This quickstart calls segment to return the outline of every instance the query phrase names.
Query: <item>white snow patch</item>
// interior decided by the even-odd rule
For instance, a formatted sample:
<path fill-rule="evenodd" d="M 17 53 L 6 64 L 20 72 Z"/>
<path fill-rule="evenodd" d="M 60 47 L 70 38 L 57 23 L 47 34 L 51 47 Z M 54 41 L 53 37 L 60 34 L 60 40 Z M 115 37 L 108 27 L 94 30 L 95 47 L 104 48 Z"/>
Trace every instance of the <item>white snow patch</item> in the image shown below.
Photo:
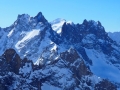
<path fill-rule="evenodd" d="M 75 24 L 71 21 L 67 21 L 66 23 L 72 25 L 73 25 Z"/>
<path fill-rule="evenodd" d="M 104 43 L 104 40 L 100 39 L 98 39 L 99 42 Z"/>
<path fill-rule="evenodd" d="M 67 21 L 66 20 L 58 18 L 58 19 L 55 20 L 51 22 L 52 29 L 58 33 L 59 35 L 61 33 L 63 24 Z"/>
<path fill-rule="evenodd" d="M 43 83 L 41 89 L 44 90 L 62 90 L 60 88 L 53 86 L 47 83 Z"/>
<path fill-rule="evenodd" d="M 7 34 L 8 38 L 11 36 L 13 35 L 11 34 L 15 31 L 14 30 L 13 28 L 8 34 L 8 36 Z"/>
<path fill-rule="evenodd" d="M 27 41 L 36 36 L 39 35 L 40 31 L 41 30 L 37 29 L 39 30 L 35 29 L 33 30 L 26 34 L 26 35 L 22 40 L 18 41 L 16 45 L 15 46 L 17 50 L 18 48 L 18 50 L 23 47 L 24 47 L 27 42 Z"/>
<path fill-rule="evenodd" d="M 24 76 L 25 76 L 31 72 L 32 71 L 32 67 L 31 63 L 25 63 L 25 67 L 24 65 L 22 69 L 21 67 L 19 70 L 19 72 L 24 74 Z"/>
<path fill-rule="evenodd" d="M 120 84 L 120 80 L 118 79 L 120 74 L 120 70 L 118 68 L 111 64 L 109 64 L 106 62 L 107 60 L 105 56 L 102 52 L 98 52 L 92 49 L 86 49 L 85 47 L 85 50 L 89 58 L 92 60 L 93 64 L 94 65 L 90 66 L 91 71 L 96 75 L 102 77 L 100 78 L 105 78 L 111 80 L 112 81 L 119 82 Z"/>
<path fill-rule="evenodd" d="M 99 77 L 95 75 L 90 76 L 92 77 L 88 77 L 92 80 L 93 84 L 94 82 L 95 84 L 100 82 L 101 81 L 103 80 Z"/>
<path fill-rule="evenodd" d="M 56 44 L 51 48 L 51 52 L 53 50 L 55 50 L 57 49 L 57 45 Z"/>

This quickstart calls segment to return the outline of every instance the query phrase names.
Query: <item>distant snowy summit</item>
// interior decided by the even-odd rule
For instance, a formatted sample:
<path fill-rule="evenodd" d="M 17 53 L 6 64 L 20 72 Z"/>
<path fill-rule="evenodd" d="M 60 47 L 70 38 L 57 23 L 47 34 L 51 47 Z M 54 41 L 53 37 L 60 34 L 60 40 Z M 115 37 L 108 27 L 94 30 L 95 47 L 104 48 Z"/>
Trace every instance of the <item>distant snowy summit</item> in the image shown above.
<path fill-rule="evenodd" d="M 120 44 L 120 32 L 108 32 L 109 37 L 110 37 L 115 41 Z"/>
<path fill-rule="evenodd" d="M 57 32 L 59 34 L 61 34 L 63 24 L 67 21 L 66 20 L 59 18 L 57 19 L 53 20 L 55 21 L 50 22 L 51 25 L 53 30 Z"/>
<path fill-rule="evenodd" d="M 51 22 L 50 23 L 52 27 L 52 29 L 58 33 L 59 34 L 61 34 L 62 30 L 62 27 L 65 22 L 68 24 L 74 25 L 72 24 L 75 24 L 71 21 L 67 21 L 64 19 L 58 18 L 56 19 Z"/>

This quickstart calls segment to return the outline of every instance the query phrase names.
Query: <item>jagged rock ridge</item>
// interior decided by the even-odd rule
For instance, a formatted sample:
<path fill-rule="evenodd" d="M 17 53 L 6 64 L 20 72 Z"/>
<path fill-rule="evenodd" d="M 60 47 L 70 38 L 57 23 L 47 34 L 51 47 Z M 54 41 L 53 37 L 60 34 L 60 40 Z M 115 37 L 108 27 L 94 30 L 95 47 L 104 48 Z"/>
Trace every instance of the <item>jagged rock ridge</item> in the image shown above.
<path fill-rule="evenodd" d="M 65 90 L 90 90 L 92 89 L 97 90 L 102 89 L 116 90 L 116 86 L 107 80 L 102 79 L 94 75 L 90 70 L 85 64 L 84 62 L 78 54 L 74 49 L 71 49 L 65 52 L 61 53 L 61 55 L 59 59 L 57 61 L 53 62 L 46 66 L 41 67 L 33 64 L 34 63 L 30 60 L 26 60 L 28 59 L 26 58 L 22 60 L 19 56 L 15 51 L 14 49 L 9 49 L 5 51 L 5 53 L 1 56 L 0 61 L 1 59 L 0 63 L 4 63 L 0 69 L 0 89 L 3 90 L 44 90 L 47 88 L 45 84 L 48 84 L 50 89 L 54 90 L 55 88 L 58 90 L 64 89 Z M 16 67 L 17 64 L 17 69 Z"/>
<path fill-rule="evenodd" d="M 19 90 L 20 89 L 24 89 L 29 87 L 34 90 L 39 89 L 45 90 L 50 87 L 53 89 L 58 89 L 71 90 L 77 90 L 81 89 L 89 90 L 96 89 L 101 87 L 102 83 L 107 83 L 108 87 L 103 86 L 103 88 L 112 88 L 117 89 L 110 81 L 114 82 L 119 84 L 120 82 L 118 79 L 120 74 L 120 45 L 111 39 L 106 32 L 104 28 L 100 22 L 96 22 L 92 20 L 90 21 L 84 20 L 82 24 L 75 24 L 72 22 L 68 22 L 62 19 L 58 19 L 53 21 L 49 23 L 42 14 L 40 11 L 35 17 L 31 17 L 27 14 L 19 15 L 17 19 L 10 27 L 4 28 L 0 28 L 0 40 L 1 44 L 0 48 L 1 60 L 1 68 L 7 66 L 2 70 L 6 71 L 0 74 L 4 75 L 9 72 L 9 75 L 13 75 L 14 80 L 12 81 L 17 81 L 10 85 L 6 85 L 10 88 Z M 26 82 L 24 86 L 22 82 Z M 106 80 L 107 77 L 110 80 Z M 0 85 L 3 86 L 3 83 Z M 4 55 L 4 51 L 6 51 L 5 53 Z M 20 56 L 19 58 L 18 53 Z M 5 61 L 2 60 L 5 59 Z M 0 87 L 3 88 L 5 87 Z"/>

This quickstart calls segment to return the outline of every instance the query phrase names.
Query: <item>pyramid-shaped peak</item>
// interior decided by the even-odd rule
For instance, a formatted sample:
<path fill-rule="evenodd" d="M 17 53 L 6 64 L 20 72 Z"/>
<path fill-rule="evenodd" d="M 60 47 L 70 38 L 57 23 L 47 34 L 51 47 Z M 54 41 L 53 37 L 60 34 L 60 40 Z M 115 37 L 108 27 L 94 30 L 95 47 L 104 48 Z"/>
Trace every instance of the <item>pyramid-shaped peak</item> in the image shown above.
<path fill-rule="evenodd" d="M 33 18 L 36 19 L 37 22 L 43 22 L 43 23 L 47 22 L 47 21 L 43 15 L 42 16 L 42 12 L 40 12 Z"/>
<path fill-rule="evenodd" d="M 43 16 L 42 13 L 43 12 L 39 12 L 35 17 L 40 18 Z"/>
<path fill-rule="evenodd" d="M 84 25 L 88 24 L 88 22 L 85 18 L 82 24 L 84 24 Z"/>

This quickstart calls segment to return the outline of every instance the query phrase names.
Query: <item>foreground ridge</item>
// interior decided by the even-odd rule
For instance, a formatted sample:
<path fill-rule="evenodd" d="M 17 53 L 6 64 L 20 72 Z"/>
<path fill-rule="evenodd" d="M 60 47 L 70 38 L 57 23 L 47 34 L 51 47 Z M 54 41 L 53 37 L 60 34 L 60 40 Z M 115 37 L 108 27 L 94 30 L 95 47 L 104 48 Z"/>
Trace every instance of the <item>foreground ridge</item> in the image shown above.
<path fill-rule="evenodd" d="M 0 59 L 1 68 L 0 66 L 0 89 L 3 90 L 9 89 L 10 90 L 14 90 L 12 89 L 19 90 L 26 90 L 24 89 L 33 90 L 43 90 L 48 89 L 47 87 L 51 88 L 53 90 L 55 89 L 60 90 L 62 89 L 67 90 L 78 90 L 85 89 L 89 90 L 91 89 L 98 90 L 102 89 L 111 90 L 116 90 L 116 86 L 109 81 L 96 76 L 90 70 L 85 64 L 84 62 L 78 54 L 74 49 L 71 49 L 62 53 L 61 54 L 58 60 L 57 60 L 42 67 L 37 65 L 34 65 L 32 61 L 31 60 L 27 60 L 27 58 L 24 58 L 23 61 L 15 51 L 14 49 L 9 49 L 4 52 Z"/>

